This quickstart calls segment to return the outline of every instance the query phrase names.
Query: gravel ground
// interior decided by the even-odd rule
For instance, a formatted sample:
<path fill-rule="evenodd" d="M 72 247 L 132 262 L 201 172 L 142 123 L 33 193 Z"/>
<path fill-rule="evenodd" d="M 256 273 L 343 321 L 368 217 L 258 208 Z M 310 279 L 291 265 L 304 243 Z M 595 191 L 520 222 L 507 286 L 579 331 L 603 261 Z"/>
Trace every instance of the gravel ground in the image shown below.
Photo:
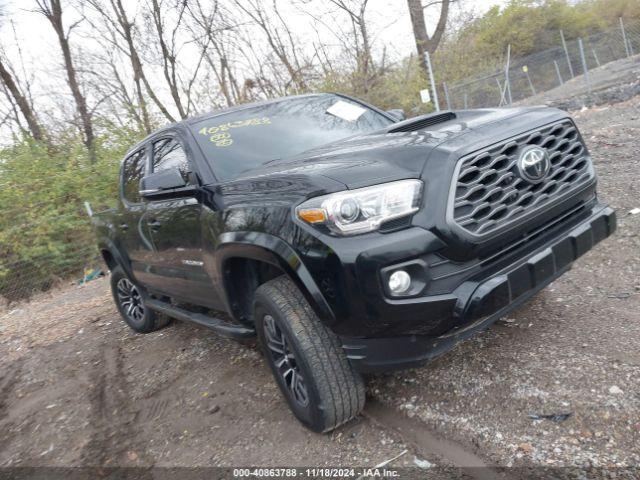
<path fill-rule="evenodd" d="M 590 71 L 589 75 L 591 86 L 591 93 L 583 75 L 578 75 L 556 88 L 527 98 L 518 104 L 537 105 L 544 104 L 557 107 L 566 110 L 579 110 L 585 105 L 589 107 L 626 101 L 640 94 L 640 54 L 631 57 L 608 63 Z"/>
<path fill-rule="evenodd" d="M 505 475 L 539 477 L 540 466 L 585 467 L 640 466 L 640 216 L 627 213 L 640 205 L 639 154 L 635 144 L 640 132 L 640 96 L 623 103 L 580 111 L 575 117 L 591 149 L 600 178 L 600 196 L 619 211 L 619 232 L 577 262 L 573 269 L 508 318 L 423 368 L 369 379 L 369 404 L 364 415 L 329 435 L 316 435 L 299 426 L 287 409 L 254 345 L 241 345 L 221 338 L 198 326 L 176 322 L 154 335 L 134 335 L 120 320 L 110 298 L 106 279 L 56 291 L 0 314 L 0 466 L 237 466 L 260 465 L 374 466 L 407 450 L 391 467 L 413 466 L 425 460 L 440 468 L 429 470 L 431 478 L 471 477 L 490 478 L 498 473 L 487 468 L 522 467 Z M 571 414 L 565 421 L 529 418 L 534 414 Z M 477 470 L 459 470 L 465 466 L 484 467 Z"/>

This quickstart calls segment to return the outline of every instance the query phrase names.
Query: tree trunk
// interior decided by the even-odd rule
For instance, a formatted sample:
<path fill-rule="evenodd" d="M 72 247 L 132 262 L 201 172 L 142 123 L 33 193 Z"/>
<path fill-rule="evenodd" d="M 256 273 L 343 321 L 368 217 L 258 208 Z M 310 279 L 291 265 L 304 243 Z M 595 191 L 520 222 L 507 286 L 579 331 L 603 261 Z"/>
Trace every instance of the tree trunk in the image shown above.
<path fill-rule="evenodd" d="M 20 89 L 10 73 L 3 63 L 2 58 L 0 58 L 0 78 L 14 99 L 26 121 L 32 137 L 38 141 L 45 141 L 46 139 L 31 105 L 25 96 L 21 93 Z"/>
<path fill-rule="evenodd" d="M 417 51 L 420 56 L 426 51 L 429 38 L 427 32 L 423 9 L 421 0 L 408 0 L 408 5 L 414 36 Z"/>
<path fill-rule="evenodd" d="M 182 119 L 187 118 L 187 113 L 182 103 L 176 77 L 176 56 L 173 42 L 170 49 L 166 42 L 163 23 L 162 21 L 163 15 L 161 11 L 160 6 L 157 0 L 151 0 L 152 11 L 152 15 L 158 38 L 158 41 L 162 55 L 163 63 L 163 73 L 173 99 L 179 114 Z M 183 16 L 184 10 L 186 7 L 186 2 L 183 2 L 178 17 L 178 22 L 177 29 Z M 175 30 L 172 39 L 172 43 L 175 38 Z"/>
<path fill-rule="evenodd" d="M 50 4 L 46 4 L 46 0 L 39 0 L 40 11 L 50 22 L 56 33 L 62 52 L 68 83 L 74 99 L 79 117 L 81 121 L 84 137 L 83 141 L 88 150 L 90 159 L 92 163 L 96 161 L 95 140 L 91 115 L 88 110 L 86 100 L 80 88 L 77 78 L 76 72 L 71 54 L 68 36 L 65 32 L 62 20 L 62 8 L 60 0 L 50 0 Z"/>
<path fill-rule="evenodd" d="M 137 97 L 142 119 L 143 126 L 146 133 L 149 134 L 152 132 L 146 101 L 142 92 L 141 79 L 138 74 L 134 74 L 134 80 L 136 92 Z"/>
<path fill-rule="evenodd" d="M 363 54 L 362 67 L 364 93 L 368 92 L 370 87 L 369 83 L 371 66 L 373 63 L 371 52 L 371 47 L 365 18 L 364 17 L 364 8 L 367 6 L 364 3 L 359 20 L 359 28 L 361 33 L 363 45 L 362 56 Z"/>
<path fill-rule="evenodd" d="M 426 65 L 424 61 L 424 53 L 428 51 L 431 55 L 437 50 L 445 30 L 449 12 L 450 0 L 442 0 L 439 19 L 436 28 L 432 37 L 429 37 L 427 32 L 423 6 L 421 0 L 407 0 L 414 36 L 417 51 L 420 58 L 420 65 L 426 75 L 428 74 Z"/>
<path fill-rule="evenodd" d="M 144 72 L 142 64 L 133 41 L 132 25 L 128 19 L 121 0 L 115 0 L 114 9 L 129 51 L 129 55 L 136 85 L 138 98 L 145 122 L 145 127 L 150 134 L 151 129 L 145 101 L 139 86 L 140 79 L 142 81 L 148 94 L 165 117 L 172 123 L 176 121 L 154 92 L 149 83 Z"/>

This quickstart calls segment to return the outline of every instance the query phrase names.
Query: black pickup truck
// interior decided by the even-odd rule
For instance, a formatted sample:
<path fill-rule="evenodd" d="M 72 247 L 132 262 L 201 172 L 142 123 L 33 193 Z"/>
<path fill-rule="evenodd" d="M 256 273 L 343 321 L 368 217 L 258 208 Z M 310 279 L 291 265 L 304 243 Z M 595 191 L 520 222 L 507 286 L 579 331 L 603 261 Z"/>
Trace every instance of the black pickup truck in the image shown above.
<path fill-rule="evenodd" d="M 403 120 L 397 111 L 385 112 L 353 98 L 334 94 L 312 94 L 235 107 L 174 124 L 154 133 L 131 149 L 121 167 L 119 206 L 94 218 L 100 251 L 111 272 L 112 294 L 125 322 L 137 332 L 149 333 L 165 325 L 170 318 L 192 321 L 234 338 L 257 336 L 274 376 L 297 419 L 314 431 L 328 431 L 357 415 L 365 403 L 364 373 L 411 367 L 441 354 L 521 304 L 569 269 L 573 261 L 616 230 L 615 212 L 597 199 L 593 163 L 578 129 L 565 112 L 547 107 L 450 111 Z"/>

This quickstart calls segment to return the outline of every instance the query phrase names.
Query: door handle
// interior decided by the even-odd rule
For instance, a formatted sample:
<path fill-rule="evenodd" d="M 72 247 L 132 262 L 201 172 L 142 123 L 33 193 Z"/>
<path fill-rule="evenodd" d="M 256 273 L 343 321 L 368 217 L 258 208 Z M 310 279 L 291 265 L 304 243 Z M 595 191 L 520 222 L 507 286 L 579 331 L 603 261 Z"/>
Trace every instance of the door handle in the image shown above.
<path fill-rule="evenodd" d="M 122 223 L 118 226 L 120 226 L 120 229 L 125 231 L 129 228 L 127 223 Z"/>
<path fill-rule="evenodd" d="M 160 221 L 153 219 L 154 220 L 149 220 L 147 223 L 152 230 L 157 230 L 161 227 L 162 223 Z"/>

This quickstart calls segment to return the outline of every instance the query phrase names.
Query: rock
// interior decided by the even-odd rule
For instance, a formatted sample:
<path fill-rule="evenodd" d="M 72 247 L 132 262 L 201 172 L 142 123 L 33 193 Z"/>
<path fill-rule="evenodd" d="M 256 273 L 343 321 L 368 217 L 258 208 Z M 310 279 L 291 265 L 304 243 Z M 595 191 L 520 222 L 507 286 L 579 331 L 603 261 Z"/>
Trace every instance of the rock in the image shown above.
<path fill-rule="evenodd" d="M 609 388 L 609 393 L 613 395 L 620 395 L 624 393 L 622 389 L 615 385 L 614 385 Z"/>
<path fill-rule="evenodd" d="M 219 405 L 215 405 L 211 407 L 207 410 L 207 413 L 212 414 L 213 414 L 217 413 L 220 409 Z"/>
<path fill-rule="evenodd" d="M 533 453 L 534 448 L 530 443 L 521 443 L 518 445 L 518 449 L 525 453 L 530 454 L 532 451 Z"/>
<path fill-rule="evenodd" d="M 413 463 L 419 468 L 423 469 L 427 469 L 432 467 L 432 463 L 426 460 L 416 458 L 415 456 L 414 459 Z"/>

